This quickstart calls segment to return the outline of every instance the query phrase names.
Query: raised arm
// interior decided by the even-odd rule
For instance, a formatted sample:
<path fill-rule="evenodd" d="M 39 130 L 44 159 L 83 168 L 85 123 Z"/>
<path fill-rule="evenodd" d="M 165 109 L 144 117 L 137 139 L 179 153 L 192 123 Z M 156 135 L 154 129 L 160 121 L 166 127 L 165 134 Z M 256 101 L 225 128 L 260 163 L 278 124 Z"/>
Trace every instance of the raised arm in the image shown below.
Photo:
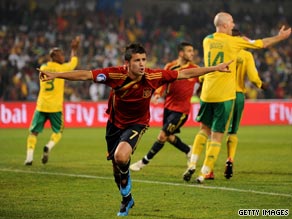
<path fill-rule="evenodd" d="M 285 30 L 285 26 L 282 26 L 278 33 L 278 35 L 272 37 L 268 37 L 261 40 L 263 40 L 263 44 L 264 48 L 266 48 L 270 46 L 280 42 L 281 41 L 286 39 L 290 36 L 291 32 L 291 28 L 289 28 Z"/>
<path fill-rule="evenodd" d="M 192 68 L 186 69 L 179 71 L 178 78 L 176 79 L 186 79 L 196 77 L 212 72 L 216 71 L 225 72 L 230 72 L 229 67 L 229 65 L 234 61 L 232 60 L 226 63 L 222 63 L 215 66 L 207 67 Z"/>
<path fill-rule="evenodd" d="M 77 70 L 66 72 L 62 72 L 58 73 L 45 71 L 38 69 L 37 69 L 39 72 L 39 76 L 40 80 L 44 81 L 48 81 L 53 79 L 56 78 L 64 79 L 73 81 L 77 81 L 92 80 L 92 75 L 91 71 L 87 70 Z"/>

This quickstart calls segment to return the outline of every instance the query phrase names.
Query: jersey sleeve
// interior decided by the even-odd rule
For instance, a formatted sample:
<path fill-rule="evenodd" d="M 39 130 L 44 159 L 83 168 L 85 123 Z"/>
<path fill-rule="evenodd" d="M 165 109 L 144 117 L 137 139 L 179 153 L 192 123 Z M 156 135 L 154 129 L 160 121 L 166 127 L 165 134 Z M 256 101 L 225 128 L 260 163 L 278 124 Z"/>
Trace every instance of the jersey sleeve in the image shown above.
<path fill-rule="evenodd" d="M 77 56 L 72 56 L 74 57 L 71 57 L 70 61 L 63 64 L 62 63 L 62 67 L 60 67 L 64 70 L 62 71 L 69 71 L 73 70 L 77 67 L 78 63 L 78 59 Z"/>
<path fill-rule="evenodd" d="M 237 44 L 234 45 L 238 45 L 241 49 L 262 49 L 263 47 L 263 41 L 261 39 L 253 40 L 245 38 L 239 37 L 232 37 L 233 40 L 237 41 Z"/>
<path fill-rule="evenodd" d="M 96 69 L 91 71 L 92 75 L 92 78 L 95 83 L 100 83 L 104 84 L 113 88 L 117 88 L 117 87 L 121 86 L 127 77 L 127 71 L 123 66 L 119 66 L 117 67 L 107 67 L 109 68 Z"/>
<path fill-rule="evenodd" d="M 93 81 L 96 83 L 106 83 L 106 81 L 108 81 L 110 79 L 108 70 L 106 69 L 93 69 L 95 70 L 91 70 Z"/>
<path fill-rule="evenodd" d="M 249 51 L 246 56 L 246 61 L 247 61 L 246 65 L 247 69 L 247 75 L 250 82 L 251 82 L 259 88 L 261 88 L 262 84 L 262 82 L 258 74 L 258 73 L 253 56 L 252 55 Z"/>

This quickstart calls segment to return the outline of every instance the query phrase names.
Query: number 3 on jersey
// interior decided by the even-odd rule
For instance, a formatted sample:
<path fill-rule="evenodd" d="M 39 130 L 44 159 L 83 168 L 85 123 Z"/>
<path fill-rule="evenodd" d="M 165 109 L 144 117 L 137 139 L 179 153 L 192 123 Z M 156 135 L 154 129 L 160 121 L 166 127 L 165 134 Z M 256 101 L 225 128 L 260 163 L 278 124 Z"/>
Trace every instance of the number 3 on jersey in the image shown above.
<path fill-rule="evenodd" d="M 215 66 L 221 63 L 223 63 L 224 59 L 224 53 L 222 51 L 217 53 L 212 63 L 211 60 L 211 53 L 209 50 L 208 55 L 208 66 Z"/>
<path fill-rule="evenodd" d="M 47 91 L 51 91 L 54 90 L 54 79 L 46 82 L 46 86 L 45 90 Z"/>

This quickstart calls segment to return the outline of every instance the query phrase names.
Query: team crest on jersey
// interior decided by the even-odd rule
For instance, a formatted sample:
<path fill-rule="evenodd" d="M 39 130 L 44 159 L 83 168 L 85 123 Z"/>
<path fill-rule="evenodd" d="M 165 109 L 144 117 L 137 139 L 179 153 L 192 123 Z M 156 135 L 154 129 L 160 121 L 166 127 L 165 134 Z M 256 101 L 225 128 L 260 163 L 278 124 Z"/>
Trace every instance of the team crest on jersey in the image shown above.
<path fill-rule="evenodd" d="M 144 88 L 143 93 L 143 98 L 147 98 L 151 97 L 152 93 L 152 89 L 150 88 Z"/>
<path fill-rule="evenodd" d="M 102 73 L 100 74 L 99 74 L 96 76 L 96 80 L 97 82 L 101 82 L 106 80 L 106 75 Z"/>

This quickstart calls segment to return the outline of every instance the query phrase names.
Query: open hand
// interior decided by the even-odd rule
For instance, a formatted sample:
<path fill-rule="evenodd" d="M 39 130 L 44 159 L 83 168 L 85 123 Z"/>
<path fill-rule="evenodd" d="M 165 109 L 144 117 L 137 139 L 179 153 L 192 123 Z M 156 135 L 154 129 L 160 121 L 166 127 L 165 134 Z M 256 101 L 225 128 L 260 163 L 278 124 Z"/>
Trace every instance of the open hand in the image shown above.
<path fill-rule="evenodd" d="M 291 32 L 291 28 L 289 28 L 285 30 L 285 26 L 283 25 L 280 30 L 278 34 L 280 36 L 284 39 L 288 38 L 290 36 Z"/>
<path fill-rule="evenodd" d="M 74 38 L 71 43 L 71 49 L 73 49 L 77 50 L 79 46 L 80 40 L 81 39 L 80 36 L 78 36 Z"/>

